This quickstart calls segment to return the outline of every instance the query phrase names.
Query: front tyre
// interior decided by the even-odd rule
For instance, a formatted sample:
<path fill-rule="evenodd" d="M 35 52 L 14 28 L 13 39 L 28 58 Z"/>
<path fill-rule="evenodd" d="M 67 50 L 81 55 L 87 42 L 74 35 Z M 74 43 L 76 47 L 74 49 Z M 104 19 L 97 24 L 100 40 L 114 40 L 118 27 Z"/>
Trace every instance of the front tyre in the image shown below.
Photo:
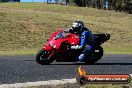
<path fill-rule="evenodd" d="M 42 65 L 47 65 L 53 62 L 54 60 L 53 61 L 52 57 L 49 57 L 51 53 L 48 51 L 41 49 L 36 55 L 36 59 L 37 63 L 41 64 Z"/>

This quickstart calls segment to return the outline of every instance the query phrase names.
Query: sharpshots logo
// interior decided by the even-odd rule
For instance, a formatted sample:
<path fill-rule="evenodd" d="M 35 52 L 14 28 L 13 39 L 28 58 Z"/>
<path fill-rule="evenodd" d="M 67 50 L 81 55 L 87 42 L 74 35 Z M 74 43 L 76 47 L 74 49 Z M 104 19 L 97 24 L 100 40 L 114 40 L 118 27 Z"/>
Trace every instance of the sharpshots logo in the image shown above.
<path fill-rule="evenodd" d="M 114 84 L 112 83 L 117 83 L 121 84 L 121 83 L 125 84 L 126 83 L 130 83 L 131 79 L 131 76 L 126 74 L 86 74 L 86 71 L 80 66 L 78 69 L 78 73 L 79 73 L 76 79 L 77 79 L 77 82 L 82 85 L 84 84 L 95 83 L 95 84 L 98 83 L 109 83 Z"/>

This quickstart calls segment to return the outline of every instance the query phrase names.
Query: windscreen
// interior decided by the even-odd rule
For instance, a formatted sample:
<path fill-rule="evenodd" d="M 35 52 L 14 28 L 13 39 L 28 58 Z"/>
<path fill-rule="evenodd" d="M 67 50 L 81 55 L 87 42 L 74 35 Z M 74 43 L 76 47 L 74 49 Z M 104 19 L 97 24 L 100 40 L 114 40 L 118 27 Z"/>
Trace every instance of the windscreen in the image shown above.
<path fill-rule="evenodd" d="M 54 38 L 54 40 L 62 38 L 66 37 L 65 36 L 64 32 L 61 32 L 57 34 Z"/>

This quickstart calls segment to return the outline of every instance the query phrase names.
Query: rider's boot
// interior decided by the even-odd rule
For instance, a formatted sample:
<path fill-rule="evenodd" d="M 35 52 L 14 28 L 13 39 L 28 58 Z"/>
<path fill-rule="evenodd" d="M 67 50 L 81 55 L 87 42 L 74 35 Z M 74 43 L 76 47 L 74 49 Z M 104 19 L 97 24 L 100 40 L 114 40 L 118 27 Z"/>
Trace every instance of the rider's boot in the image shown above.
<path fill-rule="evenodd" d="M 82 62 L 84 60 L 85 54 L 83 52 L 78 58 L 78 60 Z"/>

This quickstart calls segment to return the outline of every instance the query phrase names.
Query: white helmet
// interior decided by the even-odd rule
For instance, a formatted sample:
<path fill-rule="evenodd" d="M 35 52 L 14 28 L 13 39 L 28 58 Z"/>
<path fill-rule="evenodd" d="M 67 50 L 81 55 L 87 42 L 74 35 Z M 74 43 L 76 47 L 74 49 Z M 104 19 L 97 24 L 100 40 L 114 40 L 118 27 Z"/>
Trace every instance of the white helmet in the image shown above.
<path fill-rule="evenodd" d="M 84 27 L 84 25 L 82 21 L 74 21 L 72 25 L 73 30 L 74 29 L 78 29 L 78 30 Z"/>

